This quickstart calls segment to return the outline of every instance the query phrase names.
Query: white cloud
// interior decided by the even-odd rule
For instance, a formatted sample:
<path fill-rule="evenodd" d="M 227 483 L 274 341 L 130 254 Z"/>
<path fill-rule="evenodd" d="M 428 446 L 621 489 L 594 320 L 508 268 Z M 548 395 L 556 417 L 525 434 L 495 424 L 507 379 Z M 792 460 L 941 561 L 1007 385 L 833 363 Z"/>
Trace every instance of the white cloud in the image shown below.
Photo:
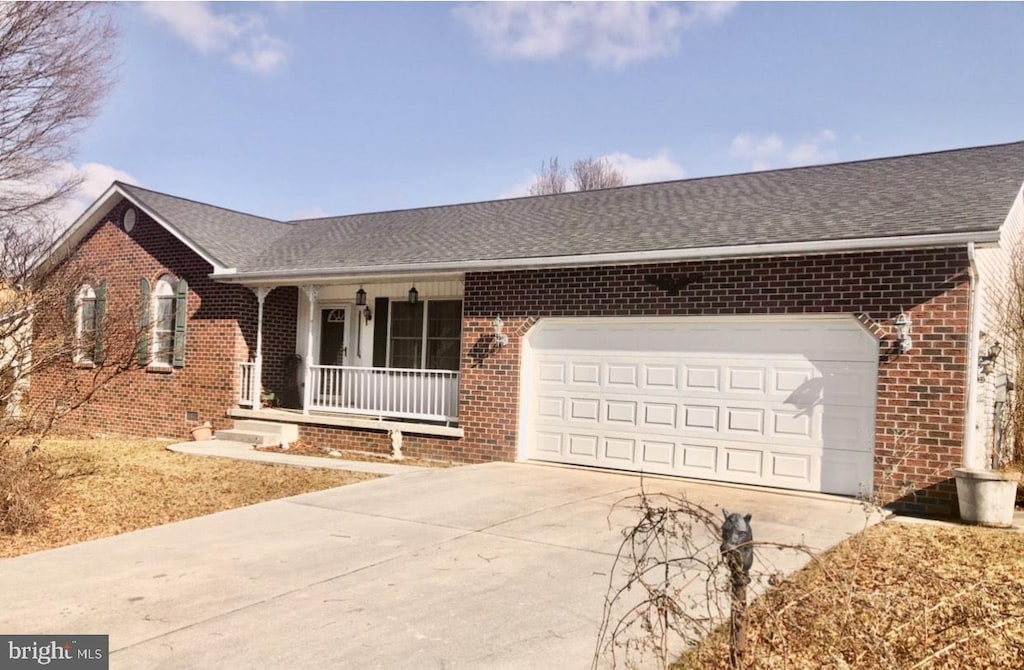
<path fill-rule="evenodd" d="M 760 137 L 749 134 L 741 134 L 734 137 L 731 143 L 730 152 L 732 156 L 749 162 L 753 170 L 764 170 L 776 167 L 790 167 L 831 162 L 838 159 L 838 153 L 834 146 L 838 138 L 834 131 L 827 129 L 801 139 L 795 143 L 788 143 L 775 133 Z"/>
<path fill-rule="evenodd" d="M 301 208 L 292 215 L 289 220 L 302 220 L 322 218 L 330 216 L 326 211 L 318 207 Z"/>
<path fill-rule="evenodd" d="M 628 185 L 680 179 L 685 178 L 685 170 L 677 163 L 671 159 L 666 151 L 662 150 L 650 158 L 638 158 L 625 153 L 618 152 L 610 154 L 604 156 L 612 165 L 623 174 Z"/>
<path fill-rule="evenodd" d="M 142 11 L 166 26 L 175 34 L 201 53 L 208 54 L 225 54 L 229 62 L 242 69 L 261 74 L 269 74 L 282 68 L 288 62 L 288 48 L 284 41 L 267 33 L 265 18 L 261 15 L 223 12 L 215 13 L 207 2 L 151 2 L 142 4 Z"/>
<path fill-rule="evenodd" d="M 0 182 L 0 197 L 5 197 L 10 204 L 33 205 L 30 215 L 13 215 L 3 222 L 4 226 L 11 225 L 18 229 L 31 230 L 33 235 L 48 236 L 64 230 L 80 216 L 115 180 L 134 184 L 138 182 L 132 175 L 107 165 L 91 163 L 78 167 L 68 162 L 60 162 L 50 166 L 45 170 L 34 175 L 31 180 L 17 181 L 9 180 Z M 38 204 L 58 191 L 70 180 L 79 179 L 79 186 L 73 191 L 55 202 Z"/>
<path fill-rule="evenodd" d="M 82 181 L 79 186 L 60 206 L 56 212 L 56 216 L 62 225 L 69 225 L 89 207 L 110 186 L 113 181 L 119 181 L 130 184 L 138 184 L 138 180 L 130 174 L 108 165 L 93 163 L 87 163 L 78 168 L 68 163 L 63 163 L 54 171 L 60 176 L 65 176 L 76 172 Z"/>
<path fill-rule="evenodd" d="M 683 167 L 671 159 L 667 151 L 663 150 L 648 158 L 635 157 L 627 153 L 617 152 L 595 157 L 608 160 L 610 164 L 624 176 L 627 185 L 648 183 L 680 179 L 685 178 L 686 174 Z M 536 178 L 536 174 L 525 177 L 506 191 L 498 195 L 499 199 L 511 198 L 527 196 Z M 571 170 L 572 162 L 563 165 L 567 170 Z"/>
<path fill-rule="evenodd" d="M 593 66 L 621 68 L 629 64 L 670 54 L 678 47 L 680 33 L 701 25 L 719 22 L 734 10 L 734 2 L 676 4 L 647 2 L 553 2 L 507 3 L 484 3 L 460 5 L 453 10 L 454 15 L 465 24 L 489 52 L 498 58 L 541 61 L 553 59 L 567 54 L 580 55 Z"/>

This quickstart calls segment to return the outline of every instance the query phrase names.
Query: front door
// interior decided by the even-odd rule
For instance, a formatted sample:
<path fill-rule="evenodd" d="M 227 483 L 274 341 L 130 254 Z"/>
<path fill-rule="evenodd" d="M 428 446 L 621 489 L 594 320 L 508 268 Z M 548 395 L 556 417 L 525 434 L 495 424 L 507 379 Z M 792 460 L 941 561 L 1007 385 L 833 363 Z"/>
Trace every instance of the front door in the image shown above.
<path fill-rule="evenodd" d="M 342 366 L 347 364 L 348 350 L 346 339 L 346 308 L 322 308 L 320 316 L 320 340 L 318 365 Z"/>

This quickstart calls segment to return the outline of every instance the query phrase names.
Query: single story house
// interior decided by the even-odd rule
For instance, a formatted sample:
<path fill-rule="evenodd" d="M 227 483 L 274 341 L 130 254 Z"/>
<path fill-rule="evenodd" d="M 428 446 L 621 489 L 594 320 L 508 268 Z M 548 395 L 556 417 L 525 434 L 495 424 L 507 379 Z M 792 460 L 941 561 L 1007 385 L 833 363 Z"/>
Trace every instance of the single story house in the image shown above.
<path fill-rule="evenodd" d="M 1024 222 L 1024 147 L 1022 143 L 552 195 L 283 222 L 116 182 L 62 235 L 47 262 L 86 258 L 96 270 L 69 303 L 75 334 L 99 332 L 105 301 L 121 299 L 139 307 L 138 363 L 64 420 L 80 431 L 179 437 L 207 419 L 220 429 L 244 418 L 296 424 L 301 438 L 339 448 L 388 452 L 397 433 L 406 454 L 463 462 L 526 459 L 846 495 L 874 495 L 909 510 L 945 514 L 955 511 L 954 467 L 984 464 L 993 436 L 992 399 L 999 375 L 991 374 L 995 294 L 1005 287 L 1011 252 Z M 91 344 L 64 367 L 43 372 L 32 387 L 40 395 L 90 371 Z"/>

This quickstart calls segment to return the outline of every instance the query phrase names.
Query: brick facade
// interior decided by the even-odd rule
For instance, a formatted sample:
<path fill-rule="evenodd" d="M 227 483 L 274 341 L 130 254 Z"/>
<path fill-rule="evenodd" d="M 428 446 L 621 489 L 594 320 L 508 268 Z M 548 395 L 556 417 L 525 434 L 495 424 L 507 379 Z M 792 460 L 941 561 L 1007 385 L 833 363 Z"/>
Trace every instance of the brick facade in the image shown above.
<path fill-rule="evenodd" d="M 119 224 L 126 204 L 122 203 L 94 228 L 76 250 L 73 258 L 86 262 L 94 282 L 107 281 L 109 296 L 108 314 L 119 312 L 129 313 L 138 324 L 141 278 L 154 283 L 164 272 L 189 281 L 185 368 L 159 370 L 131 365 L 130 369 L 99 390 L 95 397 L 64 420 L 61 428 L 78 432 L 188 438 L 190 428 L 207 419 L 220 429 L 229 425 L 224 412 L 235 400 L 238 371 L 237 361 L 245 359 L 247 346 L 239 327 L 238 314 L 255 314 L 256 297 L 246 288 L 218 284 L 207 278 L 213 267 L 179 241 L 170 233 L 139 210 L 135 228 L 128 234 Z M 41 370 L 30 380 L 33 399 L 42 400 L 61 389 L 75 386 L 93 374 L 93 369 L 71 366 Z M 188 412 L 194 412 L 199 421 L 187 421 Z"/>
<path fill-rule="evenodd" d="M 404 435 L 403 448 L 408 455 L 467 463 L 515 459 L 518 453 L 519 385 L 523 337 L 538 320 L 550 317 L 799 314 L 854 314 L 877 330 L 881 338 L 876 431 L 875 484 L 883 500 L 913 511 L 950 515 L 956 511 L 952 469 L 961 465 L 966 396 L 970 290 L 965 249 L 953 248 L 581 268 L 468 273 L 465 278 L 460 424 L 466 433 L 464 439 Z M 66 421 L 66 426 L 80 431 L 185 438 L 194 423 L 186 420 L 187 411 L 220 427 L 227 426 L 226 411 L 237 404 L 238 362 L 255 354 L 257 300 L 252 290 L 210 281 L 211 266 L 140 211 L 135 231 L 127 234 L 119 225 L 123 203 L 92 231 L 75 253 L 103 269 L 96 278 L 108 280 L 111 299 L 138 306 L 140 277 L 155 281 L 163 271 L 188 279 L 190 287 L 186 366 L 166 374 L 135 367 L 112 383 Z M 295 355 L 299 290 L 295 287 L 278 287 L 266 297 L 264 323 L 264 384 L 287 407 L 299 402 Z M 385 432 L 303 425 L 301 437 L 331 447 L 387 452 L 391 444 Z M 913 320 L 914 348 L 905 356 L 893 353 L 892 320 L 905 308 Z M 43 393 L 89 371 L 71 367 L 45 372 L 32 380 L 33 393 Z M 649 275 L 688 275 L 693 280 L 674 297 L 646 280 Z M 509 345 L 495 349 L 491 323 L 499 314 L 506 322 Z"/>
<path fill-rule="evenodd" d="M 961 465 L 967 383 L 969 303 L 968 262 L 965 249 L 932 249 L 797 257 L 707 261 L 641 266 L 622 266 L 467 274 L 465 281 L 463 366 L 459 420 L 465 431 L 467 461 L 514 460 L 518 450 L 519 380 L 523 336 L 537 320 L 547 317 L 626 316 L 667 316 L 850 313 L 881 328 L 876 431 L 875 484 L 881 499 L 909 511 L 948 515 L 956 513 L 952 469 Z M 914 348 L 904 356 L 893 353 L 892 321 L 904 308 L 913 320 Z M 696 279 L 674 296 L 644 280 L 649 275 L 690 275 Z M 510 344 L 498 350 L 491 347 L 493 318 L 499 314 L 505 321 Z"/>

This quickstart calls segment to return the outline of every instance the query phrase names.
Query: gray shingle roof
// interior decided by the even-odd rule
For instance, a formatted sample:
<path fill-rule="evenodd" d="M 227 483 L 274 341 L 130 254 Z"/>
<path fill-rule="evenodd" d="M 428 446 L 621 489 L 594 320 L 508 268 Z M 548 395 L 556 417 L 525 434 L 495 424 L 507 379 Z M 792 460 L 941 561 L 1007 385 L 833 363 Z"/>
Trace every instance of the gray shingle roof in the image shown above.
<path fill-rule="evenodd" d="M 227 268 L 239 267 L 245 260 L 261 254 L 266 247 L 293 228 L 290 224 L 206 204 L 118 182 L 118 186 L 125 191 L 140 204 L 157 214 L 195 244 Z"/>
<path fill-rule="evenodd" d="M 1024 142 L 1000 145 L 844 163 L 631 186 L 603 190 L 354 215 L 283 223 L 123 184 L 119 185 L 224 265 L 245 272 L 325 271 L 429 263 L 457 265 L 469 261 L 499 261 L 551 257 L 809 242 L 827 243 L 845 240 L 958 233 L 985 233 L 999 230 L 1024 179 Z"/>
<path fill-rule="evenodd" d="M 1024 142 L 1010 144 L 845 163 L 641 185 L 595 191 L 346 216 L 294 222 L 294 228 L 266 251 L 248 260 L 240 270 L 263 271 L 343 269 L 347 266 L 383 266 L 410 263 L 494 260 L 659 250 L 694 249 L 724 246 L 993 231 L 1000 227 L 1024 178 Z"/>

